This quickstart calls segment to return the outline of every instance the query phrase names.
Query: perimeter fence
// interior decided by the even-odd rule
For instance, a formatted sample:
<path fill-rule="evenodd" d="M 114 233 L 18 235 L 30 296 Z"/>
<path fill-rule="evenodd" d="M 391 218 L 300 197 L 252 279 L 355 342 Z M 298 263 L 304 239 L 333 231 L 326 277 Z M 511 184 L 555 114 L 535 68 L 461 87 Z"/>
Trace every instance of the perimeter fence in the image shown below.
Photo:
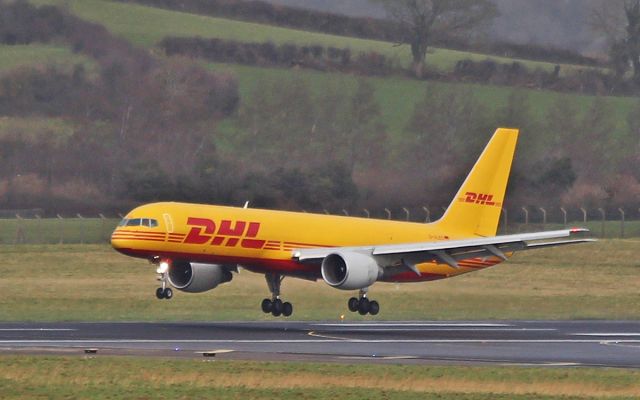
<path fill-rule="evenodd" d="M 109 242 L 111 234 L 123 215 L 107 215 L 103 214 L 93 215 L 57 215 L 53 217 L 42 217 L 42 210 L 0 210 L 0 244 L 100 244 Z M 585 227 L 590 229 L 594 237 L 605 238 L 627 238 L 640 237 L 640 209 L 633 210 L 617 209 L 588 209 L 584 208 L 572 209 L 564 208 L 522 207 L 513 209 L 503 209 L 501 219 L 499 234 L 507 234 L 574 227 Z M 443 214 L 446 207 L 424 207 L 372 210 L 365 209 L 353 210 L 322 210 L 313 212 L 328 214 L 418 222 L 424 223 L 438 220 Z"/>

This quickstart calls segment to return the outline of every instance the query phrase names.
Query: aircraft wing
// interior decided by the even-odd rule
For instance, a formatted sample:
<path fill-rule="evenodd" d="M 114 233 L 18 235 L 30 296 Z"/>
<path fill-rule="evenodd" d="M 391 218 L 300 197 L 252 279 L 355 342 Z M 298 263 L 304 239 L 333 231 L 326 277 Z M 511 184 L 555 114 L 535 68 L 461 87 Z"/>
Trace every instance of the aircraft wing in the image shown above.
<path fill-rule="evenodd" d="M 372 255 L 384 266 L 391 266 L 399 262 L 413 270 L 417 264 L 434 260 L 447 264 L 454 268 L 459 268 L 457 261 L 470 258 L 494 256 L 506 260 L 506 254 L 517 251 L 531 249 L 596 241 L 592 239 L 571 237 L 589 231 L 586 229 L 577 228 L 562 230 L 519 234 L 458 240 L 372 246 L 326 248 L 318 249 L 301 249 L 293 251 L 293 259 L 302 262 L 317 262 L 338 251 L 349 251 Z"/>

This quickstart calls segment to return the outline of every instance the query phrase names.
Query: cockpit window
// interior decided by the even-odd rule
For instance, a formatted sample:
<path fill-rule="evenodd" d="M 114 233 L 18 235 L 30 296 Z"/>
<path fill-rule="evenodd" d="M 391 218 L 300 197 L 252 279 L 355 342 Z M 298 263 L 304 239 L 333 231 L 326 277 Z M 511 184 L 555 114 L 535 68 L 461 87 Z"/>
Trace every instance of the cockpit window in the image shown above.
<path fill-rule="evenodd" d="M 138 219 L 131 219 L 127 222 L 126 226 L 140 226 L 141 224 L 141 219 L 137 218 Z"/>
<path fill-rule="evenodd" d="M 158 222 L 156 219 L 144 218 L 126 219 L 126 218 L 122 220 L 121 220 L 119 224 L 117 225 L 120 227 L 125 226 L 130 227 L 137 226 L 141 226 L 153 228 L 158 227 Z"/>

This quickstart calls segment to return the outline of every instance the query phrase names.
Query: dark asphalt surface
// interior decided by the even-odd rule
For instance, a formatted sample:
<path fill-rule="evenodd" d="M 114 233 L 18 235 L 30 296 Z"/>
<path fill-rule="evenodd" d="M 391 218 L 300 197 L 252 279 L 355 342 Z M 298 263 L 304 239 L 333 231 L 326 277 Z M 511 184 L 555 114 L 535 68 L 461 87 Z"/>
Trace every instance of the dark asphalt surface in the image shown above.
<path fill-rule="evenodd" d="M 81 353 L 88 348 L 97 348 L 99 354 L 125 354 L 202 357 L 201 352 L 215 351 L 218 358 L 239 359 L 300 360 L 447 364 L 501 364 L 571 366 L 576 365 L 640 368 L 640 321 L 449 321 L 348 323 L 332 322 L 273 322 L 160 323 L 0 323 L 0 353 Z"/>

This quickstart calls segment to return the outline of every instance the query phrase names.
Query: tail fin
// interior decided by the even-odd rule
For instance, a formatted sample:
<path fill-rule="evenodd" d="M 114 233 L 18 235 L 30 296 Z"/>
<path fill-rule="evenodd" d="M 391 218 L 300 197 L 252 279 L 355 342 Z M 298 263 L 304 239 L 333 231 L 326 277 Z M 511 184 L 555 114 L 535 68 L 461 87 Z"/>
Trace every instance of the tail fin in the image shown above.
<path fill-rule="evenodd" d="M 494 134 L 444 215 L 437 223 L 439 228 L 463 236 L 475 235 L 486 237 L 496 235 L 505 194 L 519 132 L 517 129 L 508 129 L 500 128 Z"/>

